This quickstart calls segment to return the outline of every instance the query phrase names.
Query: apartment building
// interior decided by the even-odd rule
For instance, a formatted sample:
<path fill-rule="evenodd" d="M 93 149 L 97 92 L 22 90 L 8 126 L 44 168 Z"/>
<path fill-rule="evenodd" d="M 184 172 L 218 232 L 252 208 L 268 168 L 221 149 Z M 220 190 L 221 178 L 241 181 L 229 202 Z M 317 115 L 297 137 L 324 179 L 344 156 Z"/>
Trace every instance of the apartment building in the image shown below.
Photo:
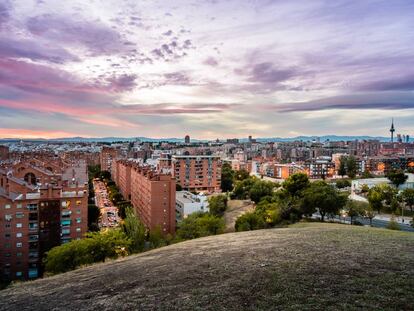
<path fill-rule="evenodd" d="M 221 164 L 219 156 L 203 155 L 174 155 L 172 158 L 172 173 L 178 184 L 180 184 L 183 189 L 190 191 L 220 192 L 221 190 L 220 186 L 221 182 Z"/>
<path fill-rule="evenodd" d="M 75 180 L 64 180 L 61 176 L 49 173 L 41 169 L 20 163 L 6 170 L 0 170 L 0 277 L 5 280 L 26 279 L 35 279 L 43 274 L 42 260 L 46 252 L 53 247 L 74 239 L 80 239 L 87 231 L 87 216 L 88 196 L 86 184 L 80 184 Z"/>
<path fill-rule="evenodd" d="M 9 148 L 8 146 L 0 145 L 0 161 L 4 161 L 8 160 L 10 155 L 9 154 Z"/>
<path fill-rule="evenodd" d="M 116 173 L 116 177 L 117 181 L 115 181 L 121 193 L 125 200 L 131 200 L 131 165 L 132 165 L 129 161 L 125 160 L 119 160 L 116 164 L 117 171 Z"/>
<path fill-rule="evenodd" d="M 105 146 L 103 146 L 100 155 L 100 160 L 101 170 L 103 171 L 107 171 L 111 172 L 111 168 L 113 160 L 114 158 L 115 160 L 118 154 L 118 150 L 114 148 Z"/>
<path fill-rule="evenodd" d="M 332 178 L 335 174 L 335 163 L 331 161 L 331 157 L 317 157 L 319 158 L 312 159 L 305 161 L 305 170 L 309 177 L 309 178 L 313 179 L 317 179 Z"/>
<path fill-rule="evenodd" d="M 142 167 L 138 165 L 133 165 L 131 169 L 131 203 L 145 226 L 151 230 L 159 227 L 164 234 L 175 234 L 176 213 L 175 209 L 176 201 L 176 183 L 174 178 L 170 175 L 157 173 L 148 167 Z"/>

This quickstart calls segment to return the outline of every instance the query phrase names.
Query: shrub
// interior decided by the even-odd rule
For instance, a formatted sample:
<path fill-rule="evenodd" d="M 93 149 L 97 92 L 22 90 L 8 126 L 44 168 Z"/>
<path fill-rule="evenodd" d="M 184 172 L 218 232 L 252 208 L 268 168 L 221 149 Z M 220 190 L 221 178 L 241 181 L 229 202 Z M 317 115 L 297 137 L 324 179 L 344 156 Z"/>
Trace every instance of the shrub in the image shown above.
<path fill-rule="evenodd" d="M 254 212 L 248 212 L 237 218 L 235 225 L 235 230 L 238 231 L 246 231 L 253 230 L 262 229 L 266 227 L 266 224 L 264 220 L 261 216 Z"/>
<path fill-rule="evenodd" d="M 394 230 L 401 230 L 400 226 L 397 221 L 396 221 L 394 216 L 393 215 L 390 221 L 386 227 L 387 229 Z"/>

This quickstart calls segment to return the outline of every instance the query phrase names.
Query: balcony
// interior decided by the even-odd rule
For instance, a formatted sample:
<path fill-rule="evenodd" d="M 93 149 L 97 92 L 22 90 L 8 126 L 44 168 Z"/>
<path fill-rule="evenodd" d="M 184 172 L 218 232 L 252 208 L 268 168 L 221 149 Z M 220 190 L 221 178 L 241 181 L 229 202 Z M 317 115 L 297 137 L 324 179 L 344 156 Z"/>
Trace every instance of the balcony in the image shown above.
<path fill-rule="evenodd" d="M 71 224 L 71 220 L 69 219 L 62 219 L 61 221 L 61 225 L 64 226 L 70 226 Z"/>
<path fill-rule="evenodd" d="M 39 236 L 37 235 L 29 235 L 29 242 L 37 242 L 39 238 Z"/>

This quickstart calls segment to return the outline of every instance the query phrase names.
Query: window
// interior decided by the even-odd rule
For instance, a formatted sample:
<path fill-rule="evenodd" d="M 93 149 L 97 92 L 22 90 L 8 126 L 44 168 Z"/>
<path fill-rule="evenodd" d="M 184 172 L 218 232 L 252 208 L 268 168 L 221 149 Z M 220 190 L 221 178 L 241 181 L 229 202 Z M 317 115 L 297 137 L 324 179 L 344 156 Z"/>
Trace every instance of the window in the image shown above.
<path fill-rule="evenodd" d="M 10 233 L 5 233 L 5 238 L 10 238 Z"/>
<path fill-rule="evenodd" d="M 10 223 L 6 223 L 5 226 L 5 228 L 11 228 L 11 224 Z"/>
<path fill-rule="evenodd" d="M 76 201 L 76 205 L 81 205 L 82 201 L 78 200 Z"/>
<path fill-rule="evenodd" d="M 5 207 L 5 209 L 10 209 L 11 207 L 11 205 L 10 204 L 6 204 Z"/>
<path fill-rule="evenodd" d="M 18 228 L 22 228 L 22 223 L 16 223 L 16 227 Z"/>
<path fill-rule="evenodd" d="M 5 244 L 5 248 L 11 248 L 11 243 L 5 243 L 4 246 Z"/>
<path fill-rule="evenodd" d="M 76 232 L 81 232 L 81 228 L 76 228 Z"/>
<path fill-rule="evenodd" d="M 5 253 L 5 257 L 11 257 L 11 253 Z"/>
<path fill-rule="evenodd" d="M 76 218 L 76 223 L 79 223 L 77 224 L 81 223 L 81 218 Z"/>
<path fill-rule="evenodd" d="M 22 236 L 22 233 L 18 232 L 17 234 L 16 232 L 16 237 L 19 238 L 23 237 Z"/>
<path fill-rule="evenodd" d="M 24 214 L 21 212 L 16 212 L 16 218 L 23 218 Z"/>
<path fill-rule="evenodd" d="M 16 206 L 17 209 L 18 207 L 18 209 L 22 208 L 22 204 L 20 203 L 19 202 Z"/>
<path fill-rule="evenodd" d="M 79 208 L 76 212 L 77 214 L 81 214 L 81 210 Z"/>
<path fill-rule="evenodd" d="M 23 253 L 21 252 L 17 252 L 16 255 L 18 257 L 22 257 Z"/>
<path fill-rule="evenodd" d="M 23 247 L 22 246 L 22 244 L 23 243 L 20 242 L 16 243 L 16 247 L 19 248 Z"/>
<path fill-rule="evenodd" d="M 21 277 L 23 275 L 21 271 L 17 271 L 19 272 L 16 272 L 16 277 Z"/>

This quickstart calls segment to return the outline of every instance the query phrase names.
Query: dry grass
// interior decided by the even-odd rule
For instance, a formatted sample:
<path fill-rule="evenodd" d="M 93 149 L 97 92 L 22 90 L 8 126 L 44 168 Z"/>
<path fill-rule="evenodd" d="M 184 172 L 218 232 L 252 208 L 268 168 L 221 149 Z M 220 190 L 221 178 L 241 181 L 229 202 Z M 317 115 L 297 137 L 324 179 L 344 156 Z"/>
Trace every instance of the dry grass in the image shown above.
<path fill-rule="evenodd" d="M 308 223 L 295 225 L 290 228 L 226 234 L 184 242 L 106 264 L 100 264 L 57 276 L 16 286 L 0 292 L 0 310 L 195 310 L 401 310 L 414 310 L 414 302 L 411 294 L 414 287 L 414 234 L 410 233 L 341 225 Z"/>

